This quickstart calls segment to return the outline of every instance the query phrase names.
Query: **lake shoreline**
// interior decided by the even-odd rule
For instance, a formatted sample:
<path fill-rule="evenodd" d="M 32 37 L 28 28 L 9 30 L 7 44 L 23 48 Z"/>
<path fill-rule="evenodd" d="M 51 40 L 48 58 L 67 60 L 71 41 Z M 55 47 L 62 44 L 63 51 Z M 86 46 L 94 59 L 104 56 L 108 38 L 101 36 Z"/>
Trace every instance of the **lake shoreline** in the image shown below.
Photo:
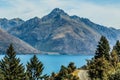
<path fill-rule="evenodd" d="M 41 62 L 43 63 L 44 67 L 43 74 L 51 74 L 53 72 L 57 73 L 57 71 L 58 73 L 61 67 L 61 65 L 68 66 L 68 65 L 70 62 L 74 62 L 76 67 L 79 68 L 88 63 L 87 62 L 86 60 L 89 60 L 94 56 L 90 55 L 50 55 L 40 54 L 36 54 L 36 55 Z M 17 54 L 16 57 L 19 58 L 20 58 L 21 62 L 25 67 L 28 61 L 29 63 L 30 58 L 33 57 L 34 54 Z M 6 55 L 0 55 L 0 60 L 4 58 L 3 57 Z"/>

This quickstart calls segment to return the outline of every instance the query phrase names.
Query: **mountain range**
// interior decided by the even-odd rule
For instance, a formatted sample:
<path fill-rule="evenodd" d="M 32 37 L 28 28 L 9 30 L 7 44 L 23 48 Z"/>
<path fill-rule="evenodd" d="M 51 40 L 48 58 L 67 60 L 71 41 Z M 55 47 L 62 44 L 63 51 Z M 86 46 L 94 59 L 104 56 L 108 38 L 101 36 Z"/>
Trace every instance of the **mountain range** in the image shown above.
<path fill-rule="evenodd" d="M 112 46 L 115 44 L 116 40 L 119 40 L 120 38 L 120 30 L 118 29 L 113 28 L 109 28 L 105 26 L 100 25 L 93 22 L 86 18 L 82 18 L 75 15 L 71 16 L 69 15 L 61 9 L 57 8 L 56 8 L 53 10 L 47 15 L 41 18 L 35 17 L 30 19 L 26 21 L 22 20 L 23 19 L 16 18 L 9 20 L 5 19 L 0 19 L 0 23 L 1 29 L 2 29 L 7 32 L 11 35 L 20 39 L 26 43 L 30 45 L 39 51 L 47 52 L 49 53 L 53 53 L 58 54 L 56 53 L 63 54 L 94 54 L 97 44 L 101 36 L 101 35 L 106 36 L 106 37 L 109 41 L 111 46 Z M 23 43 L 22 45 L 24 45 Z M 13 42 L 14 44 L 14 41 Z"/>

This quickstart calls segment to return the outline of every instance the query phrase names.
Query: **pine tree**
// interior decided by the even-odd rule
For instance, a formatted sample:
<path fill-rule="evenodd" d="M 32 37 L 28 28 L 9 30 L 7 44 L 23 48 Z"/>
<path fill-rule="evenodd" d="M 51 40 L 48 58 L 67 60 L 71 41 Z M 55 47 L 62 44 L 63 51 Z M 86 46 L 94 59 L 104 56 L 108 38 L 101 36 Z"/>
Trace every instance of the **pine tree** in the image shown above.
<path fill-rule="evenodd" d="M 27 66 L 27 71 L 26 71 L 28 76 L 30 80 L 38 80 L 42 78 L 43 76 L 42 77 L 42 72 L 44 68 L 42 62 L 40 62 L 36 56 L 35 54 L 30 60 L 30 62 L 28 62 L 26 66 Z"/>
<path fill-rule="evenodd" d="M 120 44 L 119 40 L 118 40 L 113 48 L 113 50 L 116 50 L 116 52 L 119 56 L 120 54 Z"/>
<path fill-rule="evenodd" d="M 111 74 L 113 72 L 113 68 L 108 60 L 105 59 L 104 56 L 103 57 L 95 59 L 92 59 L 92 60 L 88 62 L 88 67 L 89 73 L 91 80 L 108 80 L 109 74 Z"/>
<path fill-rule="evenodd" d="M 20 59 L 18 58 L 16 58 L 16 52 L 15 52 L 13 47 L 12 44 L 11 44 L 7 50 L 5 57 L 0 61 L 0 71 L 1 69 L 0 74 L 2 74 L 4 79 L 2 80 L 24 80 L 25 76 L 24 72 L 24 68 L 22 64 L 20 64 Z"/>
<path fill-rule="evenodd" d="M 97 49 L 95 55 L 95 59 L 99 58 L 104 56 L 108 61 L 110 57 L 109 54 L 110 48 L 108 40 L 103 36 L 102 36 L 98 44 Z"/>
<path fill-rule="evenodd" d="M 109 55 L 110 49 L 110 48 L 108 40 L 103 36 L 102 36 L 98 44 L 94 58 L 91 59 L 93 60 L 89 60 L 87 64 L 88 66 L 87 67 L 89 71 L 89 74 L 92 80 L 108 80 L 110 74 L 115 71 L 114 67 L 113 66 L 114 64 L 116 66 L 116 60 L 117 62 L 116 58 L 118 58 L 114 55 L 116 54 L 112 52 L 111 58 L 110 57 L 110 53 Z M 112 59 L 112 61 L 115 61 L 115 64 L 114 62 L 112 66 L 111 64 L 110 59 Z"/>
<path fill-rule="evenodd" d="M 62 65 L 60 70 L 58 74 L 54 77 L 54 80 L 79 80 L 79 77 L 73 75 L 72 72 L 77 68 L 75 67 L 73 62 L 72 62 L 67 66 L 69 67 L 66 67 Z"/>
<path fill-rule="evenodd" d="M 113 49 L 111 53 L 111 59 L 110 59 L 112 64 L 116 70 L 117 66 L 118 67 L 119 58 L 117 54 L 116 50 Z"/>
<path fill-rule="evenodd" d="M 69 73 L 68 72 L 67 68 L 66 67 L 62 65 L 58 75 L 55 80 L 61 80 L 66 78 Z"/>
<path fill-rule="evenodd" d="M 68 66 L 68 72 L 71 73 L 74 71 L 75 71 L 76 67 L 73 62 L 70 62 Z"/>

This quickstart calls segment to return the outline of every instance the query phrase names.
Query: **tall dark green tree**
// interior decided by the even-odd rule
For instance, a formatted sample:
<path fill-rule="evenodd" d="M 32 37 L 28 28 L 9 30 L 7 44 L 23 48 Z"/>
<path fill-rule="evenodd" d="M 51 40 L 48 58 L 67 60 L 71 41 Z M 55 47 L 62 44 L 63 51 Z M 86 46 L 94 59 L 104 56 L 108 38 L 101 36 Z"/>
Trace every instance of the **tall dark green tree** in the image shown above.
<path fill-rule="evenodd" d="M 103 36 L 102 36 L 98 44 L 94 58 L 91 59 L 93 60 L 89 60 L 87 64 L 88 66 L 87 67 L 89 71 L 89 74 L 92 80 L 108 80 L 110 74 L 114 72 L 115 70 L 113 66 L 113 64 L 116 68 L 117 64 L 117 55 L 116 57 L 114 50 L 112 53 L 110 58 L 110 53 L 109 55 L 110 51 L 110 48 L 108 40 Z M 110 61 L 112 61 L 112 65 L 111 62 Z"/>
<path fill-rule="evenodd" d="M 119 61 L 119 57 L 116 52 L 116 50 L 112 50 L 111 54 L 111 58 L 110 59 L 111 63 L 116 70 L 118 67 Z"/>
<path fill-rule="evenodd" d="M 58 74 L 52 79 L 55 80 L 79 80 L 79 78 L 73 75 L 72 72 L 69 72 L 67 67 L 66 67 L 62 65 L 60 70 Z"/>
<path fill-rule="evenodd" d="M 106 37 L 102 36 L 99 42 L 98 43 L 97 49 L 95 55 L 95 59 L 99 58 L 104 56 L 108 61 L 110 57 L 109 55 L 110 49 L 110 48 L 108 40 L 107 41 Z"/>
<path fill-rule="evenodd" d="M 76 67 L 73 62 L 70 62 L 68 66 L 68 72 L 71 73 L 74 71 L 75 71 Z"/>
<path fill-rule="evenodd" d="M 92 80 L 108 80 L 109 74 L 110 74 L 114 71 L 113 68 L 108 60 L 105 59 L 104 56 L 103 57 L 95 59 L 92 60 L 87 63 L 88 65 L 89 75 L 91 79 Z"/>
<path fill-rule="evenodd" d="M 30 80 L 41 80 L 39 79 L 43 78 L 42 73 L 44 68 L 42 62 L 40 62 L 36 56 L 35 54 L 30 60 L 31 61 L 27 63 L 27 71 L 26 71 L 28 76 Z"/>
<path fill-rule="evenodd" d="M 119 56 L 120 54 L 120 44 L 119 40 L 118 40 L 113 48 L 113 51 L 114 49 Z"/>
<path fill-rule="evenodd" d="M 16 52 L 15 52 L 13 47 L 12 44 L 11 44 L 7 50 L 5 57 L 0 61 L 0 74 L 2 74 L 3 78 L 3 80 L 24 80 L 25 79 L 24 68 L 22 64 L 20 64 L 20 59 L 18 58 L 16 58 Z"/>

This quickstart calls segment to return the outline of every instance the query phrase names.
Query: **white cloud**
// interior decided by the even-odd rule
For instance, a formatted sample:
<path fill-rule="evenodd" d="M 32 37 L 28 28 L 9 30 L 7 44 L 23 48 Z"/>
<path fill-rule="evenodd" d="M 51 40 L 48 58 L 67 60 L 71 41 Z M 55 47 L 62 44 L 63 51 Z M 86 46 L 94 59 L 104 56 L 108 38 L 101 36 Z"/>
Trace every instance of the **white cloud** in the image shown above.
<path fill-rule="evenodd" d="M 93 22 L 108 26 L 113 26 L 113 27 L 115 26 L 116 28 L 120 28 L 120 23 L 119 25 L 120 17 L 120 6 L 117 4 L 116 6 L 115 4 L 111 5 L 112 4 L 102 5 L 96 4 L 89 1 L 89 2 L 82 0 L 68 0 L 70 1 L 66 0 L 3 0 L 5 1 L 12 6 L 8 7 L 0 7 L 0 17 L 5 17 L 9 19 L 16 17 L 19 17 L 25 20 L 29 19 L 36 16 L 41 17 L 48 14 L 51 10 L 57 7 L 62 9 L 66 12 L 71 15 L 77 15 L 81 17 L 86 17 L 92 20 Z"/>
<path fill-rule="evenodd" d="M 116 7 L 109 5 L 104 6 L 98 5 L 91 3 L 81 3 L 80 5 L 75 7 L 75 10 L 74 8 L 68 11 L 68 13 L 70 13 L 72 15 L 76 14 L 77 15 L 81 17 L 86 17 L 90 19 L 94 22 L 104 25 L 109 26 L 107 27 L 112 27 L 110 26 L 114 27 L 115 25 L 116 28 L 120 28 L 120 24 L 119 23 L 120 19 L 120 15 L 118 14 L 120 14 L 120 10 L 119 7 Z"/>

